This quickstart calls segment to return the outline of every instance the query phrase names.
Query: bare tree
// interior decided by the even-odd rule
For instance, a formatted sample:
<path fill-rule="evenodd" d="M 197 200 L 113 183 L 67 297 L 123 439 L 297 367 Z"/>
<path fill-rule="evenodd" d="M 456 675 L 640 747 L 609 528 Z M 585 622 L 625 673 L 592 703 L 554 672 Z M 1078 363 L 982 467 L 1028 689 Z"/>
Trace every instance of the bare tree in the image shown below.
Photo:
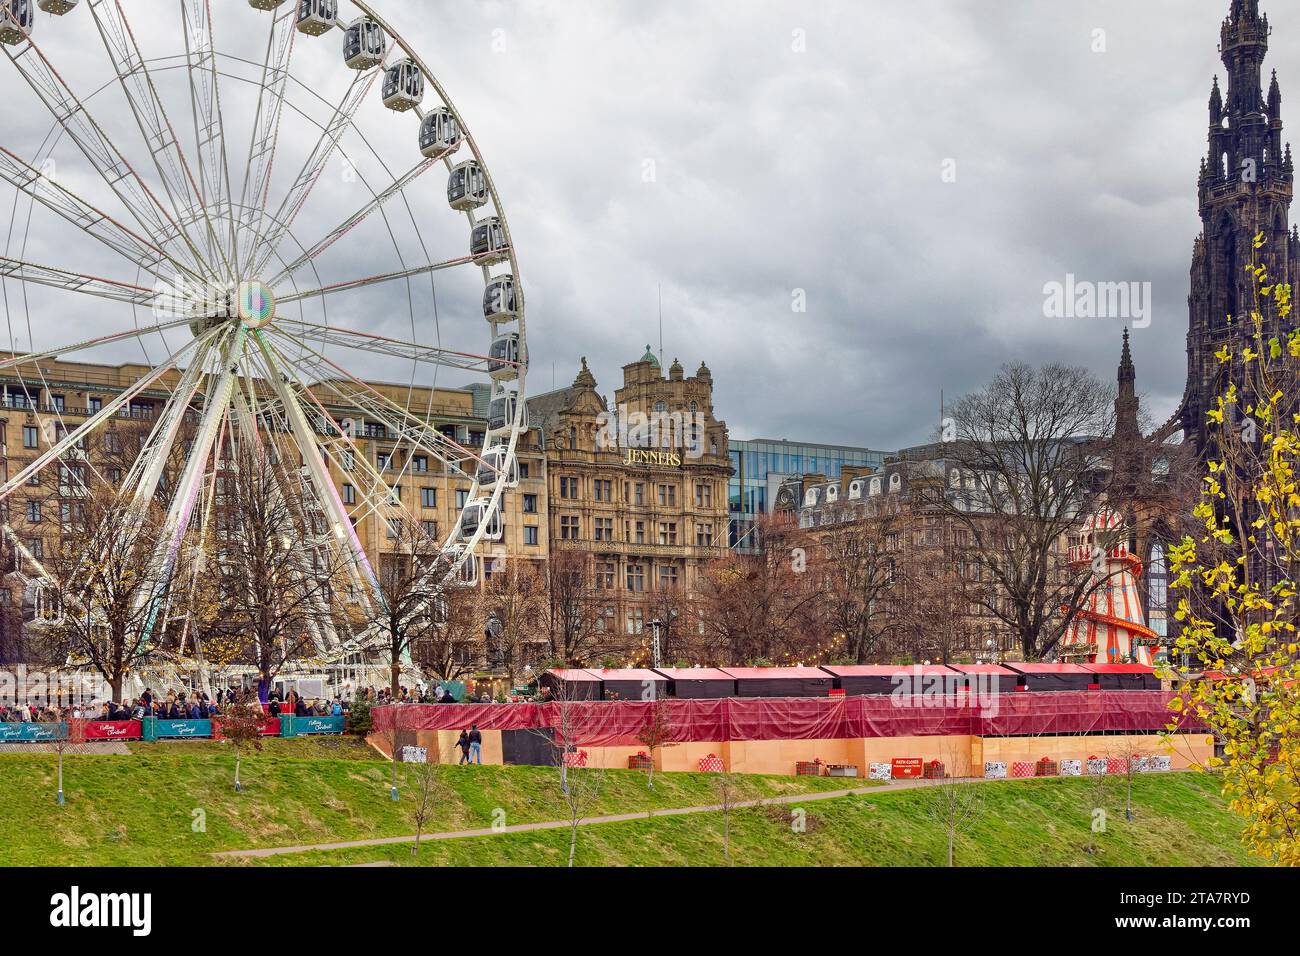
<path fill-rule="evenodd" d="M 395 703 L 386 706 L 376 713 L 375 728 L 384 745 L 388 748 L 391 767 L 390 797 L 394 801 L 399 800 L 398 779 L 403 747 L 413 745 L 416 739 L 415 734 L 419 724 L 414 705 Z"/>
<path fill-rule="evenodd" d="M 604 783 L 606 768 L 579 766 L 573 757 L 581 754 L 580 744 L 601 725 L 594 716 L 592 702 L 578 699 L 570 692 L 568 682 L 562 679 L 555 683 L 552 700 L 547 704 L 552 718 L 549 726 L 535 731 L 551 750 L 551 758 L 557 768 L 560 791 L 567 808 L 570 836 L 567 866 L 574 867 L 580 825 L 597 802 Z"/>
<path fill-rule="evenodd" d="M 55 734 L 50 741 L 50 746 L 56 752 L 58 759 L 56 804 L 65 805 L 64 780 L 64 754 L 81 752 L 86 741 L 85 730 L 86 721 L 82 718 L 69 717 L 58 723 Z"/>
<path fill-rule="evenodd" d="M 893 497 L 872 498 L 859 509 L 842 503 L 828 512 L 829 519 L 819 537 L 819 571 L 825 585 L 824 618 L 826 626 L 834 633 L 843 635 L 846 656 L 858 663 L 867 663 L 876 656 L 884 640 L 897 622 L 891 612 L 891 599 L 899 586 L 895 563 L 889 544 L 898 535 L 901 523 L 898 504 Z"/>
<path fill-rule="evenodd" d="M 586 553 L 573 548 L 561 547 L 552 550 L 547 564 L 544 621 L 551 659 L 562 662 L 563 666 L 581 665 L 598 650 L 600 635 L 596 628 L 597 598 Z"/>
<path fill-rule="evenodd" d="M 243 754 L 248 750 L 260 752 L 263 746 L 261 737 L 266 718 L 266 714 L 259 703 L 242 695 L 233 702 L 228 704 L 218 719 L 221 737 L 230 744 L 235 754 L 234 788 L 237 793 L 242 791 L 240 773 Z"/>
<path fill-rule="evenodd" d="M 468 673 L 474 648 L 482 646 L 485 620 L 482 593 L 476 588 L 452 584 L 445 587 L 439 597 L 438 619 L 432 627 L 425 629 L 413 645 L 413 658 L 427 671 L 443 681 L 453 681 Z"/>
<path fill-rule="evenodd" d="M 971 554 L 992 586 L 983 599 L 984 606 L 1014 632 L 1026 659 L 1039 659 L 1052 654 L 1068 626 L 1074 611 L 1095 583 L 1090 575 L 1070 566 L 1062 542 L 1083 516 L 1096 512 L 1105 485 L 1099 478 L 1107 452 L 1104 439 L 1114 433 L 1113 391 L 1084 369 L 1053 364 L 1037 368 L 1017 363 L 1005 365 L 987 386 L 958 400 L 950 410 L 951 440 L 944 450 L 957 467 L 947 492 L 939 499 L 954 525 L 966 531 L 972 543 Z"/>
<path fill-rule="evenodd" d="M 430 755 L 426 752 L 423 758 L 405 764 L 407 788 L 415 794 L 411 814 L 416 829 L 411 851 L 413 856 L 417 855 L 425 826 L 433 814 L 435 808 L 440 799 L 445 799 L 449 791 L 442 776 L 440 765 L 443 761 L 443 756 L 440 751 Z"/>
<path fill-rule="evenodd" d="M 156 507 L 138 507 L 118 497 L 115 491 L 102 485 L 65 504 L 57 544 L 44 562 L 50 578 L 45 583 L 57 611 L 43 622 L 73 660 L 87 660 L 110 686 L 114 700 L 121 700 L 124 677 L 156 652 L 167 588 L 175 576 L 166 578 L 156 555 L 162 535 Z"/>
<path fill-rule="evenodd" d="M 335 543 L 318 545 L 319 539 L 304 512 L 301 480 L 295 485 L 271 451 L 241 443 L 232 457 L 233 466 L 216 475 L 215 528 L 203 575 L 199 575 L 205 594 L 200 599 L 205 612 L 192 615 L 212 659 L 223 662 L 250 661 L 259 669 L 258 699 L 265 704 L 273 681 L 287 662 L 304 658 L 327 647 L 328 635 L 348 630 L 356 617 L 348 613 L 345 597 L 353 585 L 347 574 L 347 560 Z"/>
<path fill-rule="evenodd" d="M 948 770 L 955 771 L 960 754 L 954 749 L 950 748 L 944 751 L 945 774 L 941 777 L 933 778 L 928 788 L 931 794 L 931 812 L 942 827 L 946 837 L 947 867 L 955 866 L 955 847 L 957 836 L 975 823 L 982 809 L 982 785 L 972 780 L 959 778 Z"/>
<path fill-rule="evenodd" d="M 731 815 L 741 795 L 740 787 L 734 774 L 729 771 L 723 771 L 713 783 L 714 791 L 719 803 L 723 824 L 724 856 L 729 862 L 731 858 L 729 842 Z"/>
<path fill-rule="evenodd" d="M 817 645 L 819 624 L 817 616 L 822 590 L 810 564 L 813 541 L 787 518 L 774 516 L 759 520 L 757 541 L 760 553 L 750 555 L 732 554 L 709 565 L 702 576 L 697 597 L 710 656 L 719 663 L 809 659 Z"/>
<path fill-rule="evenodd" d="M 379 556 L 377 573 L 378 585 L 376 597 L 364 621 L 376 633 L 382 636 L 390 667 L 390 690 L 395 695 L 400 693 L 400 678 L 403 659 L 409 655 L 414 644 L 431 633 L 447 616 L 447 604 L 442 592 L 455 585 L 444 585 L 434 576 L 441 563 L 441 545 L 428 537 L 420 526 L 412 521 L 396 521 L 387 552 Z"/>
<path fill-rule="evenodd" d="M 494 646 L 488 650 L 489 665 L 496 660 L 513 681 L 524 673 L 524 665 L 535 665 L 545 656 L 543 630 L 545 580 L 540 568 L 534 562 L 523 560 L 504 561 L 504 567 L 486 578 L 483 599 L 487 615 L 496 622 L 492 639 Z"/>
<path fill-rule="evenodd" d="M 650 761 L 647 782 L 648 789 L 654 789 L 654 764 L 660 749 L 676 745 L 672 742 L 673 730 L 669 700 L 657 697 L 652 703 L 647 720 L 637 734 L 637 740 L 647 748 Z"/>

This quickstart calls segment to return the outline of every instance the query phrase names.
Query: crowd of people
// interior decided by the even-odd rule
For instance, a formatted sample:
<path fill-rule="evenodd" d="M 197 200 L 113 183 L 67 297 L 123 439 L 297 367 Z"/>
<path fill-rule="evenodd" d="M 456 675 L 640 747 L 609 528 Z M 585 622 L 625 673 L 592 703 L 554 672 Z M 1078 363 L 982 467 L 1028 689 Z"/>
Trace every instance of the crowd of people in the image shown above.
<path fill-rule="evenodd" d="M 57 723 L 65 720 L 120 721 L 140 720 L 149 717 L 171 720 L 204 720 L 217 718 L 237 701 L 239 696 L 233 688 L 215 691 L 212 695 L 202 691 L 171 690 L 164 695 L 147 688 L 136 700 L 109 701 L 85 705 L 78 703 L 65 705 L 33 703 L 12 705 L 0 704 L 0 723 Z M 282 697 L 278 692 L 272 692 L 264 708 L 271 717 L 292 714 L 296 716 L 346 716 L 349 708 L 347 702 L 338 697 L 331 701 L 321 699 L 309 700 L 292 690 Z"/>

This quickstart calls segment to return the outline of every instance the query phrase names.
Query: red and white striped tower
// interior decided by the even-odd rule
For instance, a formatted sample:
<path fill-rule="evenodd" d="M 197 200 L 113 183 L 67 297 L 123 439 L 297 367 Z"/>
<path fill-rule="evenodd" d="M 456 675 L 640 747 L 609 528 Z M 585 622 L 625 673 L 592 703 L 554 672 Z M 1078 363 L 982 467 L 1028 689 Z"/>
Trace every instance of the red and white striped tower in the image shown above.
<path fill-rule="evenodd" d="M 1152 665 L 1153 647 L 1142 640 L 1158 640 L 1158 635 L 1146 625 L 1137 585 L 1143 570 L 1141 562 L 1129 552 L 1126 537 L 1117 533 L 1123 523 L 1120 515 L 1104 509 L 1083 522 L 1081 541 L 1070 546 L 1068 558 L 1072 568 L 1090 567 L 1094 586 L 1083 607 L 1078 610 L 1062 640 L 1061 658 L 1080 663 L 1117 663 L 1129 661 Z"/>

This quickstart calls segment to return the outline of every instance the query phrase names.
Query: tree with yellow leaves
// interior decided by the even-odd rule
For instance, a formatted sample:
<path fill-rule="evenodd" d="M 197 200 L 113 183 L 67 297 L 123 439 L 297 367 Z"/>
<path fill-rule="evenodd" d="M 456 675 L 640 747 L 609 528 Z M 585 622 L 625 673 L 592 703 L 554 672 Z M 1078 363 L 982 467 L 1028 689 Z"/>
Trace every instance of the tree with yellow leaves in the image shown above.
<path fill-rule="evenodd" d="M 1300 454 L 1300 330 L 1292 330 L 1291 286 L 1275 281 L 1263 265 L 1247 266 L 1255 294 L 1239 353 L 1226 344 L 1220 350 L 1222 392 L 1207 416 L 1212 445 L 1199 501 L 1193 511 L 1196 531 L 1170 552 L 1171 587 L 1179 597 L 1175 617 L 1182 627 L 1173 647 L 1181 690 L 1171 705 L 1181 718 L 1196 716 L 1210 728 L 1221 748 L 1207 765 L 1220 775 L 1231 806 L 1244 820 L 1243 841 L 1251 853 L 1285 865 L 1300 865 L 1300 641 L 1297 637 L 1297 588 L 1300 584 L 1300 484 L 1296 481 Z M 1253 246 L 1258 250 L 1265 240 L 1260 232 Z"/>

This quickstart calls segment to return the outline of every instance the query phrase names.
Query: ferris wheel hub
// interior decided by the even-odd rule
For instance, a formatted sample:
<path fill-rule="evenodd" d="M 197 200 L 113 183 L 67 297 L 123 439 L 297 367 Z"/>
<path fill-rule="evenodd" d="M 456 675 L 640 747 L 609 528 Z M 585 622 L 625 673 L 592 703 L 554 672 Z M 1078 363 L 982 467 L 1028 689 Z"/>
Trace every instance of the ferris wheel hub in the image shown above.
<path fill-rule="evenodd" d="M 235 304 L 236 313 L 241 323 L 248 329 L 260 329 L 270 324 L 275 316 L 275 299 L 269 287 L 260 280 L 248 280 L 240 283 L 236 291 Z"/>

